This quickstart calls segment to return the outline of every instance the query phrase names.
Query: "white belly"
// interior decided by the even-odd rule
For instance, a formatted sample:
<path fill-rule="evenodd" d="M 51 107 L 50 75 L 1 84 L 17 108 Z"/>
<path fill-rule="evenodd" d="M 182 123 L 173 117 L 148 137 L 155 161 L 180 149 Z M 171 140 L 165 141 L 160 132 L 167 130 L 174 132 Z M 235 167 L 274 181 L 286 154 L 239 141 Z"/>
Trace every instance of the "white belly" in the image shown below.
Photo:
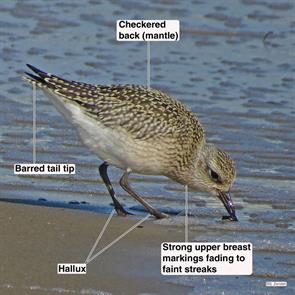
<path fill-rule="evenodd" d="M 143 144 L 141 141 L 133 139 L 125 131 L 119 132 L 114 129 L 105 126 L 94 119 L 88 116 L 81 110 L 79 106 L 67 101 L 64 99 L 52 93 L 45 91 L 46 94 L 54 104 L 60 113 L 62 113 L 77 129 L 80 137 L 85 145 L 92 151 L 102 160 L 107 162 L 112 165 L 125 170 L 130 169 L 135 172 L 145 174 L 151 174 L 155 175 L 163 173 L 163 168 L 159 159 L 153 156 L 154 155 L 159 152 L 156 148 L 154 144 L 150 143 Z"/>

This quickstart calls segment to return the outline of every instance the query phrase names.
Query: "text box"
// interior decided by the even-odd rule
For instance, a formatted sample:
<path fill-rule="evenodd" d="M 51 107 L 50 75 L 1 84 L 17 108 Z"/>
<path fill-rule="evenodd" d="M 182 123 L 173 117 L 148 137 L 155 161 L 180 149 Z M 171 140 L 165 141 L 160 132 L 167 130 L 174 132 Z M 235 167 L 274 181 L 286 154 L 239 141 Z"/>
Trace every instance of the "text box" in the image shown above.
<path fill-rule="evenodd" d="M 84 263 L 60 263 L 58 264 L 57 265 L 57 274 L 86 274 L 87 272 L 87 265 Z"/>
<path fill-rule="evenodd" d="M 179 20 L 117 20 L 116 27 L 116 33 L 117 41 L 179 41 L 180 35 L 180 25 Z"/>
<path fill-rule="evenodd" d="M 44 175 L 63 174 L 75 174 L 75 164 L 53 163 L 17 163 L 19 164 L 14 164 L 14 174 L 19 175 Z"/>
<path fill-rule="evenodd" d="M 164 275 L 251 275 L 253 266 L 252 257 L 252 243 L 175 243 L 165 242 L 161 244 L 161 273 Z"/>

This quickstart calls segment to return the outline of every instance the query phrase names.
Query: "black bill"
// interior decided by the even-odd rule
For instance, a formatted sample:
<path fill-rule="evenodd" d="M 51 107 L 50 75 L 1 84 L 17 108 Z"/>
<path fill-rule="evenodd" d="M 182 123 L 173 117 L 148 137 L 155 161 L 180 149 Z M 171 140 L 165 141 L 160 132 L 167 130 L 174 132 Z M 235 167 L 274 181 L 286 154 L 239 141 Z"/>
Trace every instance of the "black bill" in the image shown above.
<path fill-rule="evenodd" d="M 235 209 L 229 192 L 227 193 L 219 191 L 218 194 L 219 199 L 221 200 L 224 205 L 226 209 L 229 214 L 229 216 L 223 216 L 222 220 L 227 219 L 228 219 L 232 221 L 238 221 L 238 220 L 235 213 Z"/>

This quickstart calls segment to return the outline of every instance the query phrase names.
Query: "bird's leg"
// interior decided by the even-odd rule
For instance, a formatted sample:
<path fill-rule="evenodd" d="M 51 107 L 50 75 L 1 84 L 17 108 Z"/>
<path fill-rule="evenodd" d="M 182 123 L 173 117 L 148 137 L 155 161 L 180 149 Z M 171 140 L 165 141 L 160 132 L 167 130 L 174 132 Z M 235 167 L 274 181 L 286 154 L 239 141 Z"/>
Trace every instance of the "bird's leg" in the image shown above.
<path fill-rule="evenodd" d="M 112 185 L 107 174 L 107 170 L 108 164 L 105 162 L 99 166 L 99 171 L 100 175 L 102 178 L 106 187 L 107 187 L 109 193 L 112 198 L 114 206 L 115 209 L 118 215 L 123 216 L 127 215 L 128 213 L 123 207 L 118 200 L 116 196 Z"/>
<path fill-rule="evenodd" d="M 131 188 L 128 181 L 128 177 L 130 173 L 130 171 L 126 170 L 120 180 L 120 184 L 123 189 L 127 192 L 139 202 L 147 209 L 149 213 L 153 215 L 158 219 L 168 217 L 168 215 L 161 212 L 149 204 L 139 195 Z"/>

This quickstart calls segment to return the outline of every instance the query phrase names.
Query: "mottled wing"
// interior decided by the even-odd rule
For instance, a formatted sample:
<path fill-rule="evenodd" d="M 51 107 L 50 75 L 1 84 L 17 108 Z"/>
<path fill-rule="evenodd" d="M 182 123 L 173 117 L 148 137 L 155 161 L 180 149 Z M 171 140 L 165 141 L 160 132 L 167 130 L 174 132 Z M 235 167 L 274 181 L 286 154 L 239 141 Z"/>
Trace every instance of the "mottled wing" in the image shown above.
<path fill-rule="evenodd" d="M 34 81 L 39 87 L 48 89 L 52 91 L 56 94 L 64 98 L 80 105 L 81 109 L 88 115 L 96 119 L 106 126 L 114 128 L 121 128 L 125 130 L 136 139 L 151 139 L 166 136 L 175 138 L 184 145 L 186 141 L 192 139 L 196 142 L 201 142 L 204 137 L 204 132 L 202 127 L 196 117 L 181 103 L 162 92 L 158 90 L 135 85 L 112 85 L 108 86 L 96 85 L 66 80 L 54 75 L 46 73 L 37 69 L 33 66 L 29 66 L 38 76 L 27 73 L 29 82 Z"/>

